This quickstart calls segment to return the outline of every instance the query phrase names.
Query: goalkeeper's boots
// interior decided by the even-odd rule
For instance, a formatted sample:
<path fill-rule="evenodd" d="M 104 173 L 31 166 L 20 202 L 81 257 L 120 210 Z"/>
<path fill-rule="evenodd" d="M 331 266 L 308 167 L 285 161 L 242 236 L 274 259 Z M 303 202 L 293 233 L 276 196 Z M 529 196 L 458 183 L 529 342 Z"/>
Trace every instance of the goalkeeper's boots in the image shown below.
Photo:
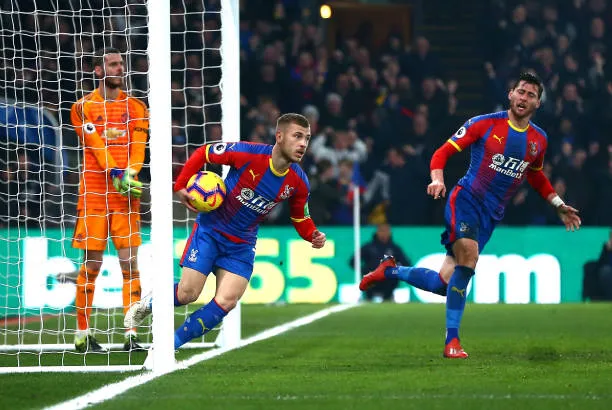
<path fill-rule="evenodd" d="M 97 341 L 92 335 L 86 335 L 81 337 L 75 335 L 75 348 L 77 352 L 82 353 L 89 353 L 93 352 L 98 353 L 106 353 L 108 350 L 101 346 Z"/>
<path fill-rule="evenodd" d="M 372 286 L 377 282 L 383 281 L 386 279 L 385 274 L 385 269 L 391 267 L 397 267 L 396 262 L 394 257 L 390 255 L 384 255 L 379 264 L 377 268 L 365 275 L 362 279 L 359 285 L 359 289 L 362 291 L 365 291 Z"/>
<path fill-rule="evenodd" d="M 152 296 L 150 292 L 140 300 L 132 305 L 127 312 L 124 319 L 124 324 L 125 328 L 130 329 L 139 326 L 144 320 L 147 316 L 151 314 L 152 310 Z"/>
<path fill-rule="evenodd" d="M 134 334 L 130 334 L 130 335 L 126 337 L 124 344 L 124 350 L 130 352 L 139 352 L 148 351 L 138 343 L 138 339 L 136 335 Z"/>
<path fill-rule="evenodd" d="M 453 338 L 445 347 L 443 356 L 446 358 L 457 359 L 463 359 L 468 358 L 468 355 L 463 349 L 458 338 Z"/>

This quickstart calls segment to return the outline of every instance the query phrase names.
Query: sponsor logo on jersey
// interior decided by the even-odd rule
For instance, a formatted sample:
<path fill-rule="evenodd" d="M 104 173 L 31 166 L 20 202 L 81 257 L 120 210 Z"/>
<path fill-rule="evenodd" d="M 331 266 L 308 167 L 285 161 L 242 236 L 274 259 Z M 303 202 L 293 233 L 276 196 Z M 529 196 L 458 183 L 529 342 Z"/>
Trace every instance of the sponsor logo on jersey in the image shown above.
<path fill-rule="evenodd" d="M 500 137 L 495 134 L 493 136 L 494 140 L 495 138 L 501 145 L 503 142 L 503 138 L 505 137 Z"/>
<path fill-rule="evenodd" d="M 114 128 L 107 128 L 103 133 L 103 137 L 108 141 L 112 141 L 125 136 L 126 132 L 126 130 L 121 130 Z"/>
<path fill-rule="evenodd" d="M 511 157 L 506 157 L 502 154 L 497 153 L 492 157 L 492 161 L 489 167 L 497 172 L 510 177 L 521 179 L 527 167 L 529 166 L 530 162 L 518 159 Z"/>
<path fill-rule="evenodd" d="M 290 187 L 287 183 L 287 185 L 285 185 L 284 190 L 280 195 L 280 198 L 284 200 L 285 200 L 291 196 L 294 190 L 294 187 Z"/>
<path fill-rule="evenodd" d="M 270 212 L 277 204 L 277 203 L 266 198 L 261 195 L 255 193 L 252 189 L 248 188 L 242 188 L 239 195 L 235 197 L 241 204 L 249 209 L 253 210 L 258 213 L 264 215 Z"/>

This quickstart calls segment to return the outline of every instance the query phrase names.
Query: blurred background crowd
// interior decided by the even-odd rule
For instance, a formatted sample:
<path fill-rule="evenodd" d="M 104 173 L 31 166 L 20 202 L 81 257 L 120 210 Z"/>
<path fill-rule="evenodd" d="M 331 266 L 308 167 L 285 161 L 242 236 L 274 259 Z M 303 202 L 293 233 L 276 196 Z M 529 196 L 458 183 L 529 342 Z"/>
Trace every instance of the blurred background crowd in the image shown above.
<path fill-rule="evenodd" d="M 443 224 L 443 203 L 426 197 L 431 153 L 469 118 L 482 113 L 505 109 L 510 82 L 522 71 L 534 71 L 544 80 L 546 91 L 534 121 L 548 132 L 549 142 L 545 171 L 565 201 L 580 209 L 585 224 L 612 225 L 612 63 L 612 7 L 607 0 L 488 0 L 468 2 L 390 1 L 393 15 L 378 22 L 364 19 L 353 26 L 319 18 L 320 0 L 249 0 L 240 2 L 240 123 L 242 140 L 273 143 L 276 118 L 283 112 L 302 112 L 311 122 L 312 138 L 309 152 L 302 165 L 310 177 L 311 189 L 310 212 L 319 225 L 352 224 L 355 186 L 359 190 L 362 222 L 420 225 Z M 105 44 L 126 51 L 127 85 L 132 94 L 147 100 L 146 9 L 142 1 L 104 1 L 89 0 L 89 9 L 78 9 L 81 2 L 65 1 L 66 12 L 54 12 L 57 1 L 37 0 L 35 6 L 9 0 L 0 0 L 1 29 L 19 32 L 4 49 L 0 73 L 0 98 L 45 106 L 51 124 L 60 124 L 62 130 L 42 148 L 4 126 L 0 179 L 0 214 L 3 218 L 20 216 L 24 221 L 58 223 L 71 215 L 78 184 L 78 142 L 68 123 L 71 104 L 94 87 L 90 52 Z M 172 2 L 172 115 L 173 171 L 175 176 L 191 151 L 207 141 L 221 140 L 220 0 L 187 0 Z M 552 209 L 526 184 L 510 202 L 503 224 L 514 225 L 559 223 Z M 467 168 L 470 155 L 463 153 L 452 157 L 445 176 L 450 188 Z M 266 223 L 287 224 L 287 208 L 276 207 Z M 59 171 L 43 166 L 59 161 L 64 165 Z M 406 13 L 406 25 L 393 19 Z"/>

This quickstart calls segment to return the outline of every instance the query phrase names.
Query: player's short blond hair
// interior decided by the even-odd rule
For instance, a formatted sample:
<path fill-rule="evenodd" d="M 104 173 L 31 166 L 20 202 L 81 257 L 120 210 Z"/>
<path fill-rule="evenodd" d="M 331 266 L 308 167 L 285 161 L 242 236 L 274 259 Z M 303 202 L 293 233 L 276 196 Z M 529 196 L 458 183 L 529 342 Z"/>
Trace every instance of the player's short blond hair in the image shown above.
<path fill-rule="evenodd" d="M 283 130 L 287 126 L 291 124 L 295 124 L 305 128 L 309 128 L 310 126 L 308 119 L 304 116 L 300 114 L 296 113 L 287 113 L 280 116 L 277 121 L 277 130 L 282 128 Z"/>

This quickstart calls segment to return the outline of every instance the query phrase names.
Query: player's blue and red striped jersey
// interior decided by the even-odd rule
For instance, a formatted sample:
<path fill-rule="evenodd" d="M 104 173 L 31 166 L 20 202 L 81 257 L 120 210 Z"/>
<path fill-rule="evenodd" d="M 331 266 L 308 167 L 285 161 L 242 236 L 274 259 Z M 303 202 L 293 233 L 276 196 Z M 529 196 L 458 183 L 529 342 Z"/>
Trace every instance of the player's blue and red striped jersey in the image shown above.
<path fill-rule="evenodd" d="M 547 136 L 545 132 L 531 121 L 525 129 L 519 129 L 510 122 L 507 111 L 476 116 L 468 121 L 447 141 L 460 152 L 471 145 L 471 161 L 467 173 L 459 180 L 458 184 L 465 188 L 481 201 L 494 219 L 501 220 L 507 203 L 516 191 L 525 178 L 527 169 L 537 170 L 542 169 L 547 145 Z"/>
<path fill-rule="evenodd" d="M 196 221 L 201 225 L 211 227 L 220 232 L 230 240 L 255 244 L 259 225 L 269 212 L 280 202 L 288 200 L 290 205 L 290 217 L 299 234 L 309 241 L 315 228 L 308 213 L 308 201 L 310 190 L 309 181 L 304 171 L 294 162 L 283 174 L 274 169 L 272 162 L 272 146 L 245 142 L 209 144 L 199 148 L 188 160 L 175 183 L 174 190 L 177 191 L 185 187 L 188 180 L 192 175 L 201 170 L 205 162 L 231 166 L 230 170 L 225 179 L 227 191 L 226 199 L 218 209 L 209 213 L 200 213 Z"/>

